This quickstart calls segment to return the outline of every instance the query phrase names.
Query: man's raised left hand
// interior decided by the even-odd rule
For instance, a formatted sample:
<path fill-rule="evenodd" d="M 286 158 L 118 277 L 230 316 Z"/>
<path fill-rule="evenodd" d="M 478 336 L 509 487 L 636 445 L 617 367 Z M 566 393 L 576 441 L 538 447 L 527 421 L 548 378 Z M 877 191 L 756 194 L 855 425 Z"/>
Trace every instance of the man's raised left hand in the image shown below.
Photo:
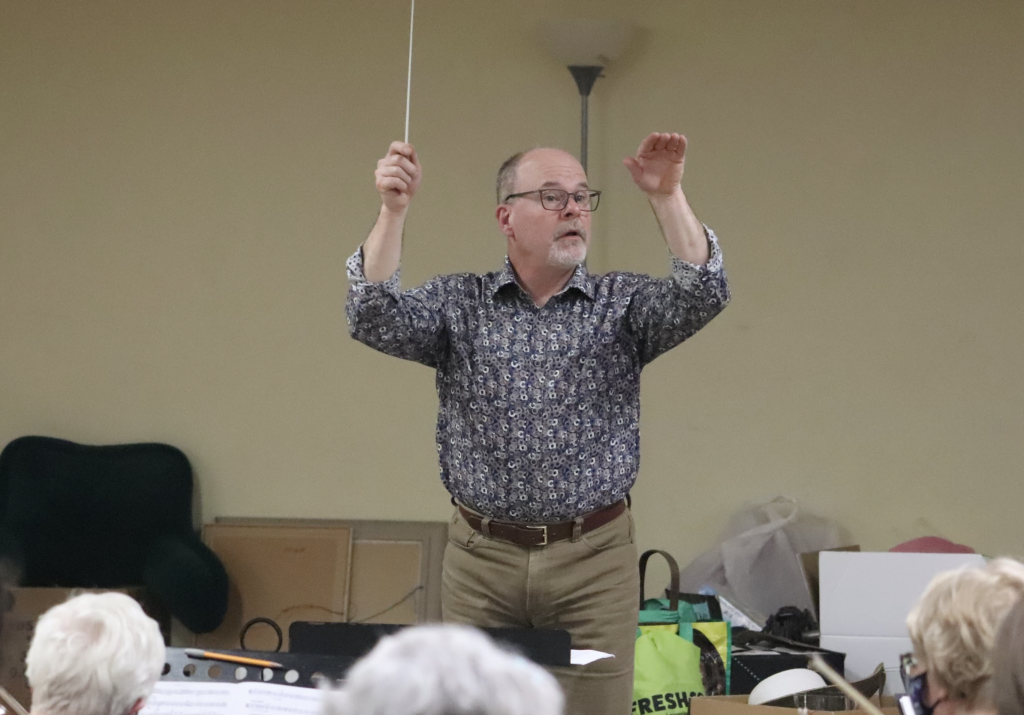
<path fill-rule="evenodd" d="M 646 137 L 639 147 L 635 157 L 626 157 L 623 161 L 637 186 L 651 198 L 671 195 L 680 190 L 680 184 L 683 174 L 687 141 L 685 137 L 676 133 L 659 133 L 655 132 Z"/>

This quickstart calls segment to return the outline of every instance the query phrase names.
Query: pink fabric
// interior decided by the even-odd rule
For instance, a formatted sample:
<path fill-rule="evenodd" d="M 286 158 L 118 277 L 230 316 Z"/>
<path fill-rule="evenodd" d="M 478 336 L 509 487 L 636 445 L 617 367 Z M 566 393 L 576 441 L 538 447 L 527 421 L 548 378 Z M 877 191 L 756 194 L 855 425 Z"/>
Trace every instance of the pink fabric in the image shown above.
<path fill-rule="evenodd" d="M 974 549 L 968 546 L 955 543 L 940 537 L 926 536 L 910 540 L 897 545 L 891 548 L 889 552 L 916 553 L 977 553 Z"/>

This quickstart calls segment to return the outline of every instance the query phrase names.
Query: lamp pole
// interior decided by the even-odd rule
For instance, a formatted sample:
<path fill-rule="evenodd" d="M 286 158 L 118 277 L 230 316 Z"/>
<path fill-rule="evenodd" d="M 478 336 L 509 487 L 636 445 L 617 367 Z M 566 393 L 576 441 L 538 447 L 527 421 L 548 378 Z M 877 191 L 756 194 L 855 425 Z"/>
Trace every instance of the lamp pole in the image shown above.
<path fill-rule="evenodd" d="M 588 155 L 588 99 L 596 79 L 600 76 L 604 67 L 597 65 L 569 65 L 568 67 L 577 85 L 581 98 L 581 139 L 580 162 L 585 172 L 587 171 Z"/>

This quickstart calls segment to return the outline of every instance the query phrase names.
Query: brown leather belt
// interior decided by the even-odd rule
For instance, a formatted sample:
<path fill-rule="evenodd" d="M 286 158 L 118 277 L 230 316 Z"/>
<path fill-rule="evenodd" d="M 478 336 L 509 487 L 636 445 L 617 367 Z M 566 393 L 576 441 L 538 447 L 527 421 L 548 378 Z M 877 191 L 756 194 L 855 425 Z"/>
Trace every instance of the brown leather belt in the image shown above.
<path fill-rule="evenodd" d="M 536 524 L 505 522 L 490 520 L 465 508 L 460 504 L 457 509 L 472 529 L 484 535 L 501 539 L 522 546 L 544 546 L 550 543 L 572 538 L 578 520 L 573 520 L 548 524 Z M 611 505 L 584 515 L 579 521 L 579 534 L 582 535 L 608 523 L 623 513 L 626 508 L 626 500 L 621 500 Z"/>

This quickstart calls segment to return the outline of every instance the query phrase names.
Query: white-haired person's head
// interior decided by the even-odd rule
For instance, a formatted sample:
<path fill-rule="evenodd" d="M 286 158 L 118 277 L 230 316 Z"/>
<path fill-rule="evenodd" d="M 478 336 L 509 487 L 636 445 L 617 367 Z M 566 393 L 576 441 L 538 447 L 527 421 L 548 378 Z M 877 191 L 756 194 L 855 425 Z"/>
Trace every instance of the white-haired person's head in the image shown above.
<path fill-rule="evenodd" d="M 941 573 L 934 578 L 908 616 L 907 625 L 913 645 L 917 676 L 921 683 L 920 708 L 939 714 L 995 712 L 992 685 L 994 644 L 1003 621 L 1012 608 L 1024 598 L 1024 564 L 1009 558 L 999 558 L 979 567 L 970 567 Z"/>
<path fill-rule="evenodd" d="M 323 715 L 505 715 L 562 715 L 564 698 L 557 681 L 541 667 L 523 657 L 500 648 L 484 633 L 468 626 L 450 625 L 428 625 L 408 628 L 381 640 L 373 650 L 351 668 L 340 690 L 324 692 Z"/>
<path fill-rule="evenodd" d="M 50 609 L 39 618 L 26 659 L 26 675 L 32 691 L 32 713 L 39 715 L 133 715 L 139 711 L 159 678 L 165 662 L 165 646 L 157 623 L 146 615 L 135 600 L 121 593 L 89 593 L 76 596 Z"/>
<path fill-rule="evenodd" d="M 1024 599 L 1022 599 L 1004 619 L 993 652 L 993 686 L 994 702 L 1000 715 L 1024 715 Z"/>

